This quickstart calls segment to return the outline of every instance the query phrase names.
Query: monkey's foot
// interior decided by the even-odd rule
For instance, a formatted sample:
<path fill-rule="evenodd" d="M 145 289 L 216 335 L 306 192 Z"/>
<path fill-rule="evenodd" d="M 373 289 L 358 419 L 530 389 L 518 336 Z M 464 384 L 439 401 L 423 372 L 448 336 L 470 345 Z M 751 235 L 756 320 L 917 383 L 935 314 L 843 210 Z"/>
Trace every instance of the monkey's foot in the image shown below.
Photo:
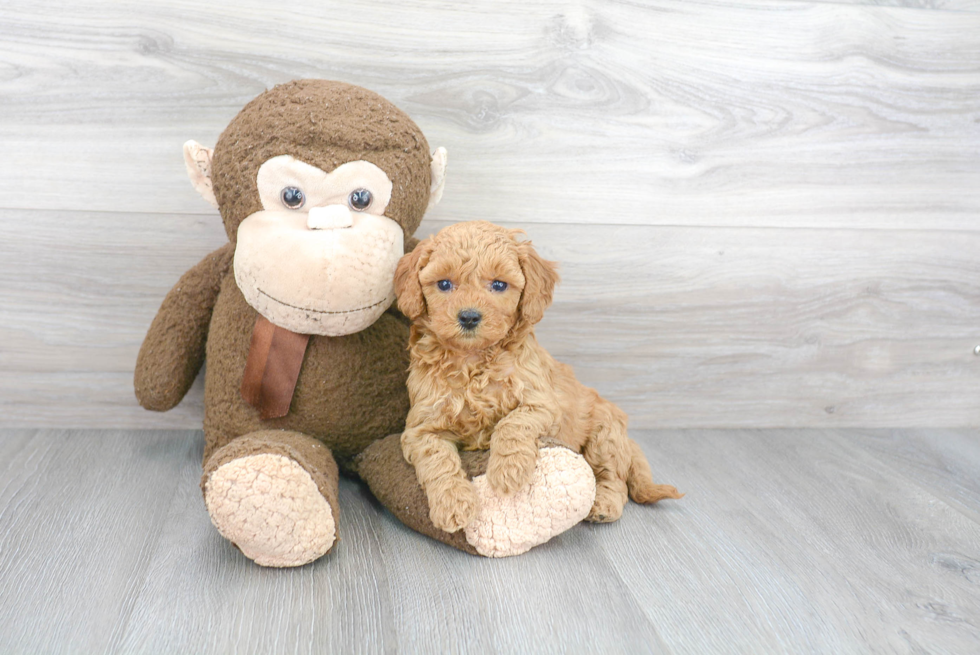
<path fill-rule="evenodd" d="M 476 519 L 465 528 L 466 541 L 480 554 L 489 557 L 503 557 L 521 554 L 567 530 L 584 519 L 589 513 L 595 500 L 596 486 L 593 471 L 583 457 L 562 446 L 541 448 L 530 484 L 516 493 L 506 496 L 497 493 L 489 483 L 485 474 L 472 479 L 480 500 L 480 509 Z"/>
<path fill-rule="evenodd" d="M 596 486 L 594 474 L 584 458 L 553 439 L 542 439 L 535 468 L 528 486 L 507 497 L 493 491 L 486 477 L 489 459 L 489 451 L 462 451 L 460 455 L 463 467 L 476 488 L 480 507 L 476 518 L 462 530 L 447 532 L 435 526 L 430 519 L 430 509 L 426 494 L 419 485 L 415 469 L 404 459 L 398 433 L 372 443 L 355 461 L 359 475 L 367 482 L 376 498 L 405 525 L 432 538 L 469 553 L 489 557 L 501 557 L 520 554 L 549 540 L 572 527 L 586 517 L 595 500 Z"/>
<path fill-rule="evenodd" d="M 260 565 L 274 567 L 288 567 L 304 565 L 327 553 L 337 538 L 335 512 L 322 490 L 337 485 L 336 468 L 325 467 L 333 480 L 320 480 L 319 486 L 313 475 L 324 477 L 322 468 L 313 467 L 311 472 L 285 451 L 284 444 L 274 444 L 279 447 L 251 449 L 252 453 L 219 462 L 214 461 L 225 449 L 220 450 L 210 459 L 202 485 L 206 504 L 212 522 L 222 535 L 240 549 L 243 554 Z"/>

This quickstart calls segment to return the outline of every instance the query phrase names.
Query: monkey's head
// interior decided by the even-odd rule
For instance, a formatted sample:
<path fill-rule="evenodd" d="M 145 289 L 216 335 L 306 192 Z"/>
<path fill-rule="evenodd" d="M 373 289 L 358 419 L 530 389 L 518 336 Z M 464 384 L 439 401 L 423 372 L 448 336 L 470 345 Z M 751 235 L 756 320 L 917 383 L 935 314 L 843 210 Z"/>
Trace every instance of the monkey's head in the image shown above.
<path fill-rule="evenodd" d="M 184 145 L 185 161 L 193 184 L 206 200 L 219 209 L 230 240 L 236 244 L 234 267 L 236 282 L 250 305 L 274 324 L 298 333 L 336 336 L 354 333 L 371 325 L 394 302 L 393 275 L 406 241 L 418 227 L 426 210 L 441 199 L 447 153 L 442 147 L 431 155 L 424 135 L 409 117 L 379 95 L 357 86 L 325 80 L 300 80 L 275 87 L 248 103 L 226 128 L 213 151 L 191 141 Z"/>

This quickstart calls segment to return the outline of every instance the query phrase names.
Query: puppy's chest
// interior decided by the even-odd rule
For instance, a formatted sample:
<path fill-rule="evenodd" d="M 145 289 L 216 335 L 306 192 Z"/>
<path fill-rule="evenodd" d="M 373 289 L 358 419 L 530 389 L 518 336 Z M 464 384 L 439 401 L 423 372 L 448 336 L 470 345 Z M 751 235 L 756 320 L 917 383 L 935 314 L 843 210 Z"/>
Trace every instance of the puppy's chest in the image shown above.
<path fill-rule="evenodd" d="M 464 383 L 450 381 L 448 404 L 453 431 L 459 435 L 462 447 L 468 450 L 488 448 L 495 427 L 498 422 L 520 405 L 520 398 L 514 391 L 514 387 L 506 380 L 487 379 L 477 376 Z"/>

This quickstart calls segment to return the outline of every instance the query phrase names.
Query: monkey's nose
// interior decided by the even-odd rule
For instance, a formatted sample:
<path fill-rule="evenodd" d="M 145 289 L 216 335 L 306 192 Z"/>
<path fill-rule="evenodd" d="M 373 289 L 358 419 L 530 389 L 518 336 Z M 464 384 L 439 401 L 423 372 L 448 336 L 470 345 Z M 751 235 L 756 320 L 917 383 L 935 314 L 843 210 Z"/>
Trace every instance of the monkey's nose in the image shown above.
<path fill-rule="evenodd" d="M 329 229 L 348 228 L 353 226 L 353 217 L 351 212 L 347 206 L 337 204 L 324 207 L 314 207 L 310 209 L 308 216 L 308 228 L 312 230 L 323 229 Z"/>
<path fill-rule="evenodd" d="M 465 329 L 470 330 L 475 328 L 479 324 L 482 319 L 482 314 L 476 310 L 470 309 L 464 309 L 459 312 L 457 318 L 459 325 Z"/>

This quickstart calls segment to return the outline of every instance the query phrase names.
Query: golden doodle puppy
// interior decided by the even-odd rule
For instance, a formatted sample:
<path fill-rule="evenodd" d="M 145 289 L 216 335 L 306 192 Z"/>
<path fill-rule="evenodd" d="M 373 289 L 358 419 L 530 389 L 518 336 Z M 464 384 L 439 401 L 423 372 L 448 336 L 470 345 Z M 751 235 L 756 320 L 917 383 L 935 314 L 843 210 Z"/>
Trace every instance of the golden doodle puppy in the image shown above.
<path fill-rule="evenodd" d="M 520 230 L 510 230 L 482 221 L 455 224 L 424 240 L 398 263 L 395 280 L 399 309 L 413 321 L 410 342 L 411 365 L 408 381 L 411 407 L 401 442 L 405 459 L 413 465 L 428 499 L 432 524 L 451 533 L 468 525 L 479 511 L 477 496 L 462 467 L 458 450 L 489 450 L 487 480 L 498 493 L 511 494 L 528 484 L 537 462 L 539 437 L 554 437 L 585 457 L 596 477 L 596 497 L 587 521 L 613 521 L 619 519 L 629 496 L 639 504 L 682 497 L 673 486 L 654 484 L 647 461 L 638 445 L 627 437 L 627 417 L 619 408 L 576 380 L 570 367 L 554 360 L 538 343 L 532 330 L 550 304 L 558 277 L 554 263 L 543 260 L 528 242 L 515 239 Z"/>

